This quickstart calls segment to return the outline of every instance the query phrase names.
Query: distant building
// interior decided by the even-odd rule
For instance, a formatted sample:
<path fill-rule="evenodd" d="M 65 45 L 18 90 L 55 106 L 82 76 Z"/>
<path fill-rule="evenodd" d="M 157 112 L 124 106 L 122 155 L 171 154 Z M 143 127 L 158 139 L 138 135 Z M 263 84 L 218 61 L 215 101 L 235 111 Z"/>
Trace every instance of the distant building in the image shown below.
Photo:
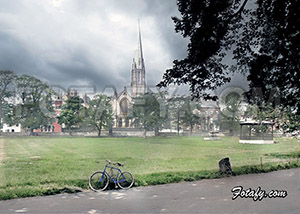
<path fill-rule="evenodd" d="M 10 125 L 6 123 L 4 123 L 4 119 L 0 119 L 1 121 L 2 126 L 1 131 L 4 132 L 22 132 L 21 124 L 16 124 Z M 10 106 L 10 104 L 14 104 L 14 100 L 12 99 L 9 100 L 9 101 L 2 104 L 2 112 L 5 116 L 6 114 L 8 115 L 13 114 L 13 110 Z"/>
<path fill-rule="evenodd" d="M 36 129 L 33 131 L 37 133 L 42 132 L 62 132 L 62 128 L 61 124 L 58 123 L 57 116 L 59 116 L 61 109 L 63 104 L 62 95 L 57 95 L 53 97 L 53 101 L 54 100 L 52 104 L 54 108 L 55 112 L 55 117 L 54 115 L 55 121 L 56 122 L 52 122 L 54 123 L 44 126 L 42 126 L 38 129 Z"/>
<path fill-rule="evenodd" d="M 199 121 L 198 123 L 193 125 L 192 131 L 195 132 L 218 132 L 220 127 L 218 122 L 220 113 L 221 112 L 220 108 L 217 104 L 216 102 L 211 101 L 207 101 L 201 100 L 200 103 L 200 107 L 196 108 L 193 110 L 193 114 L 199 117 Z M 172 130 L 176 131 L 177 127 L 177 123 L 175 123 L 177 119 L 178 118 L 172 118 L 171 126 Z M 186 124 L 181 124 L 180 127 L 183 131 L 188 131 L 190 130 L 190 126 Z"/>
<path fill-rule="evenodd" d="M 194 110 L 194 113 L 198 114 L 200 117 L 200 123 L 194 127 L 196 131 L 197 130 L 202 132 L 205 131 L 207 132 L 212 131 L 219 131 L 219 125 L 217 121 L 219 120 L 219 115 L 221 111 L 219 107 L 211 103 L 206 103 L 206 105 L 202 105 L 199 110 L 197 109 Z"/>
<path fill-rule="evenodd" d="M 62 96 L 57 96 L 57 98 L 54 102 L 55 116 L 55 122 L 52 123 L 53 128 L 53 132 L 62 132 L 62 125 L 58 123 L 57 117 L 61 114 L 60 113 L 63 103 Z"/>
<path fill-rule="evenodd" d="M 4 123 L 3 125 L 2 132 L 22 132 L 21 124 L 14 125 L 10 126 L 9 125 Z"/>

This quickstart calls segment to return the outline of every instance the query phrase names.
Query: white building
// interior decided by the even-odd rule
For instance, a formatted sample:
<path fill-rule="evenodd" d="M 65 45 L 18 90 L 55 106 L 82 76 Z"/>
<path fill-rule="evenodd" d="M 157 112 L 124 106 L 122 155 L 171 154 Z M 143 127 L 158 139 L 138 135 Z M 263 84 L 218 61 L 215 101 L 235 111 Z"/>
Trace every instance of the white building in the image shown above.
<path fill-rule="evenodd" d="M 0 131 L 5 132 L 22 132 L 21 124 L 10 126 L 9 125 L 4 123 L 3 126 L 2 130 Z"/>

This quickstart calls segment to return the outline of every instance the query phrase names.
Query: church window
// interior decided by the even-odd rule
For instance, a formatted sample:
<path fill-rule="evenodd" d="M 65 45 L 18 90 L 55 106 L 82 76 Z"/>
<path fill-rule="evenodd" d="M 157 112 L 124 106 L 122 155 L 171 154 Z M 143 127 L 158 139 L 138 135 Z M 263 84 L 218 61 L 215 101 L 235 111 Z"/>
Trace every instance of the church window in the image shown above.
<path fill-rule="evenodd" d="M 127 114 L 128 112 L 128 100 L 125 98 L 123 98 L 120 102 L 120 108 L 121 114 Z"/>

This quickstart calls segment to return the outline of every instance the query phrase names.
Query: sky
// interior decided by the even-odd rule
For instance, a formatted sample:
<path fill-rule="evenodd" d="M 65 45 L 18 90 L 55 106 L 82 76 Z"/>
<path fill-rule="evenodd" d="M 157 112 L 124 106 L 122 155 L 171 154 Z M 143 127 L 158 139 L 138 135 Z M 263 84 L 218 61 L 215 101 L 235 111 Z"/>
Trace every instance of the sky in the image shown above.
<path fill-rule="evenodd" d="M 174 31 L 174 24 L 171 17 L 180 15 L 177 9 L 176 0 L 88 0 L 0 0 L 0 70 L 12 70 L 18 74 L 27 74 L 35 76 L 50 84 L 64 87 L 77 86 L 95 86 L 99 92 L 107 85 L 115 85 L 118 89 L 130 84 L 131 64 L 138 41 L 138 19 L 140 19 L 143 49 L 146 69 L 146 80 L 149 85 L 155 85 L 160 81 L 165 70 L 171 67 L 174 59 L 183 59 L 186 55 L 186 48 L 188 41 Z"/>
<path fill-rule="evenodd" d="M 166 69 L 171 68 L 173 60 L 186 58 L 188 40 L 182 37 L 180 33 L 175 33 L 172 16 L 181 17 L 175 0 L 40 0 L 0 0 L 0 70 L 12 70 L 16 73 L 32 75 L 46 82 L 53 87 L 66 89 L 71 88 L 84 88 L 83 90 L 101 93 L 106 86 L 115 86 L 119 92 L 125 86 L 130 87 L 131 65 L 138 42 L 138 20 L 139 18 L 142 37 L 143 52 L 146 70 L 146 81 L 148 86 L 154 86 L 159 83 Z M 247 86 L 247 82 L 244 77 L 237 75 L 229 85 Z M 186 86 L 184 93 L 188 91 Z"/>

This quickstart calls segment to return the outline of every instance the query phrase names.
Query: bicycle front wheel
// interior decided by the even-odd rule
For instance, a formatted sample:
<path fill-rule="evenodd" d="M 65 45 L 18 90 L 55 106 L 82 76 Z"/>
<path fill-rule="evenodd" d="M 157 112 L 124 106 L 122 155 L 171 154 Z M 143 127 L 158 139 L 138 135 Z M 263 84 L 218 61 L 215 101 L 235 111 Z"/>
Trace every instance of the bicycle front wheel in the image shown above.
<path fill-rule="evenodd" d="M 89 181 L 89 186 L 93 191 L 104 190 L 105 190 L 109 183 L 109 181 L 106 174 L 100 171 L 96 171 L 90 176 Z"/>
<path fill-rule="evenodd" d="M 117 183 L 120 188 L 125 189 L 129 189 L 134 183 L 134 179 L 133 175 L 129 172 L 123 172 L 120 174 L 119 175 L 117 179 Z"/>

